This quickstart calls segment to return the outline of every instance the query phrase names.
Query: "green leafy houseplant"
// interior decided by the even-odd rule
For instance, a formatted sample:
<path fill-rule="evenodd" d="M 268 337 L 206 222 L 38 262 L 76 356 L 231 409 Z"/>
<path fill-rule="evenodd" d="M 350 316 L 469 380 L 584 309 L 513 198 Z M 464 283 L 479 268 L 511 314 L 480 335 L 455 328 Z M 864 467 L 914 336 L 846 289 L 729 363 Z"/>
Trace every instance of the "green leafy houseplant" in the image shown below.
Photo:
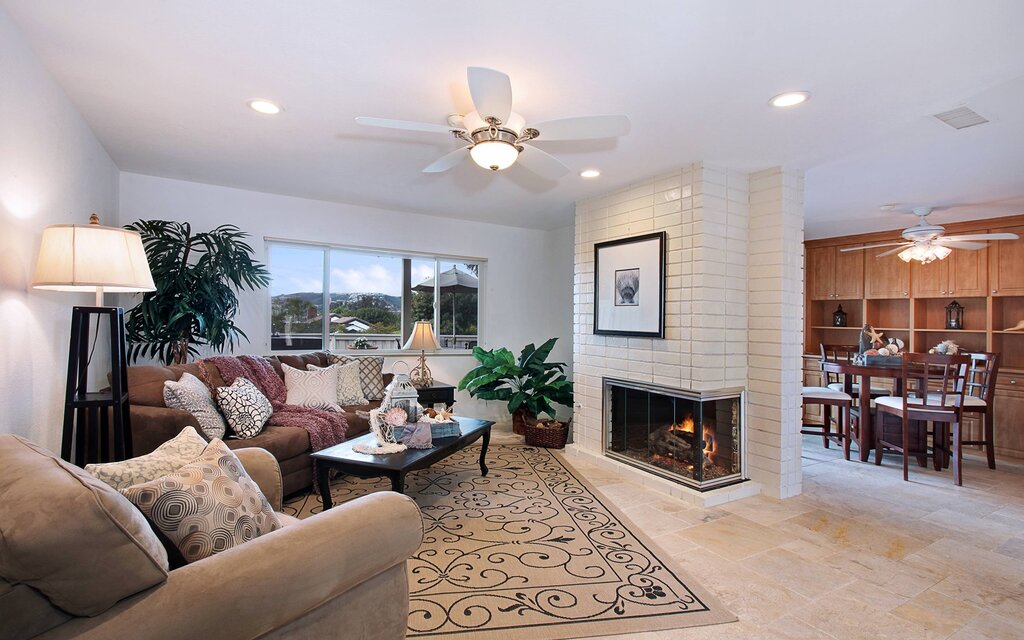
<path fill-rule="evenodd" d="M 144 294 L 140 303 L 128 312 L 126 326 L 130 358 L 134 362 L 141 356 L 157 358 L 167 364 L 184 362 L 191 356 L 199 355 L 199 346 L 207 346 L 219 353 L 248 337 L 233 321 L 238 309 L 237 289 L 257 290 L 270 284 L 270 275 L 265 266 L 252 258 L 253 249 L 243 240 L 248 235 L 233 225 L 222 225 L 208 232 L 194 232 L 188 223 L 158 220 L 143 220 L 125 226 L 141 235 L 156 287 L 155 291 Z"/>
<path fill-rule="evenodd" d="M 480 364 L 466 374 L 459 384 L 459 390 L 468 390 L 472 396 L 482 399 L 504 401 L 513 417 L 514 427 L 523 427 L 526 422 L 535 421 L 542 412 L 554 419 L 555 415 L 553 404 L 571 406 L 573 402 L 572 382 L 564 374 L 565 363 L 550 363 L 546 361 L 558 338 L 553 337 L 538 347 L 531 343 L 524 348 L 517 359 L 508 349 L 486 350 L 479 347 L 474 348 L 473 355 Z"/>

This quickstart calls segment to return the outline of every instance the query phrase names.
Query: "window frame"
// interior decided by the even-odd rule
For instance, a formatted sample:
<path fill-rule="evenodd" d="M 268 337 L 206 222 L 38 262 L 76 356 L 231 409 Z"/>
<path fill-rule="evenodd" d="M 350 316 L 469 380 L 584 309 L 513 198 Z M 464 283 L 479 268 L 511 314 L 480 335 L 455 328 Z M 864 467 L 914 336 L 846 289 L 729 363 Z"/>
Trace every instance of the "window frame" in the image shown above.
<path fill-rule="evenodd" d="M 442 261 L 479 264 L 478 279 L 482 286 L 486 278 L 488 258 L 382 248 L 308 241 L 265 236 L 264 245 L 267 269 L 273 274 L 271 245 L 279 245 L 321 250 L 323 269 L 322 276 L 322 304 L 324 311 L 321 332 L 322 350 L 326 350 L 330 343 L 329 313 L 330 297 L 331 252 L 337 250 L 378 256 L 382 255 L 405 259 L 422 260 L 433 260 L 435 285 L 433 304 L 433 327 L 435 335 L 439 337 L 440 313 L 439 275 Z M 266 350 L 271 355 L 292 355 L 303 352 L 298 350 L 273 350 L 273 295 L 270 285 L 266 289 L 265 308 L 268 312 Z M 485 287 L 481 286 L 477 292 L 477 344 L 483 345 L 485 331 L 482 311 L 485 301 Z M 347 355 L 408 356 L 411 352 L 400 349 L 376 349 L 369 353 L 365 350 L 347 349 L 336 351 Z M 442 349 L 431 353 L 429 357 L 461 356 L 472 355 L 473 349 Z M 402 333 L 404 333 L 406 318 L 402 317 Z M 406 293 L 403 287 L 402 296 L 403 309 Z"/>

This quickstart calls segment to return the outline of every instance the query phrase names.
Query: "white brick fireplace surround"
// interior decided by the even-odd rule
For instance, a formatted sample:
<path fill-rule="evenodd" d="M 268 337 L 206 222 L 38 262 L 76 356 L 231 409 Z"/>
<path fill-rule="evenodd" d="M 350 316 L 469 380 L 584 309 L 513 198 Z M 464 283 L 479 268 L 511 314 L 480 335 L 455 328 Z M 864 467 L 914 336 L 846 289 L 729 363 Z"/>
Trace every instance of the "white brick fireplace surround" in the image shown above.
<path fill-rule="evenodd" d="M 567 451 L 685 500 L 709 506 L 761 492 L 780 499 L 801 493 L 800 446 L 800 410 L 803 292 L 803 176 L 778 167 L 750 174 L 697 163 L 576 205 L 574 297 L 574 373 L 576 400 L 573 443 Z M 752 481 L 701 493 L 603 456 L 602 381 L 605 376 L 699 391 L 733 387 L 746 387 L 746 474 Z M 665 339 L 603 336 L 593 334 L 594 243 L 659 231 L 667 231 Z"/>

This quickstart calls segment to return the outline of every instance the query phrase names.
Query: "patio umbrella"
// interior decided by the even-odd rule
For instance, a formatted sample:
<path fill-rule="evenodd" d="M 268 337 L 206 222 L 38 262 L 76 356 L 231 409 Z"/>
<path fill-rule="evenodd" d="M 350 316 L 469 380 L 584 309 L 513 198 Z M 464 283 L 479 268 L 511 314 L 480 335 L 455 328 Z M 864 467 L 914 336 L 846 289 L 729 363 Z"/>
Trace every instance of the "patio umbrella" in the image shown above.
<path fill-rule="evenodd" d="M 454 346 L 456 333 L 455 310 L 455 294 L 462 293 L 476 293 L 479 286 L 479 279 L 471 273 L 459 269 L 455 266 L 439 274 L 438 282 L 440 293 L 452 293 L 452 312 L 453 316 L 452 337 Z M 431 276 L 411 289 L 415 291 L 433 293 L 435 288 L 435 279 Z"/>

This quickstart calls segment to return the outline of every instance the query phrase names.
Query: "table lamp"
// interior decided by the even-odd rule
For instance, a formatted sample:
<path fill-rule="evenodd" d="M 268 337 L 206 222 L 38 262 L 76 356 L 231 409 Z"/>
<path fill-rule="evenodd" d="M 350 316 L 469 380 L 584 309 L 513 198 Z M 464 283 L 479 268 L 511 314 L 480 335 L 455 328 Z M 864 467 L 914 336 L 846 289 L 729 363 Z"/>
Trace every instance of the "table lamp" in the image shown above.
<path fill-rule="evenodd" d="M 416 321 L 411 334 L 403 349 L 408 350 L 420 350 L 421 352 L 418 365 L 410 372 L 410 379 L 417 388 L 430 387 L 433 382 L 431 372 L 426 363 L 425 356 L 426 350 L 435 351 L 440 349 L 430 321 Z"/>
<path fill-rule="evenodd" d="M 131 434 L 128 405 L 124 312 L 122 308 L 103 306 L 103 292 L 144 292 L 156 290 L 139 233 L 116 227 L 100 226 L 98 215 L 92 214 L 88 225 L 65 224 L 48 226 L 43 231 L 32 287 L 38 289 L 77 292 L 96 292 L 96 304 L 92 307 L 73 307 L 61 454 L 64 459 L 80 465 L 90 462 L 124 459 L 131 456 Z M 92 350 L 89 345 L 90 322 L 93 316 L 97 316 L 97 340 L 99 331 L 99 318 L 106 315 L 110 322 L 111 390 L 102 392 L 88 392 L 88 367 Z M 108 417 L 108 408 L 113 408 L 112 426 Z"/>

